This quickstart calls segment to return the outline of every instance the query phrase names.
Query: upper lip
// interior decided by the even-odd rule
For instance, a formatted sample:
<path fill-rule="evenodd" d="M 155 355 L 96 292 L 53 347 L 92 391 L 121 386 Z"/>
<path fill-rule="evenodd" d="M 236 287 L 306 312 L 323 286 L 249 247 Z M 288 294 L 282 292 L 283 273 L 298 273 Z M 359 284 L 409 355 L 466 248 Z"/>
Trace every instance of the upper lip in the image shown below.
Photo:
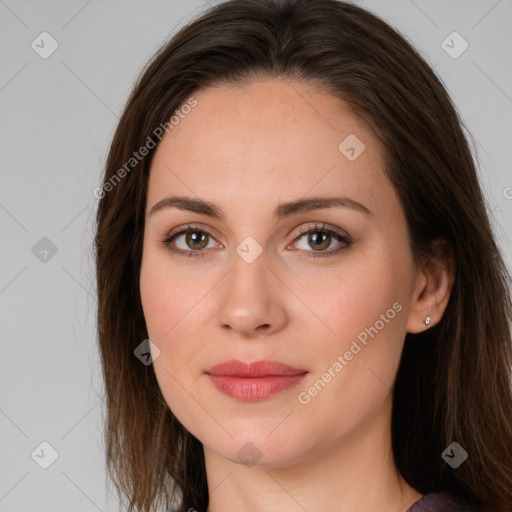
<path fill-rule="evenodd" d="M 228 360 L 215 365 L 204 372 L 210 375 L 215 376 L 253 377 L 278 376 L 291 376 L 298 375 L 308 372 L 303 369 L 299 369 L 283 363 L 267 360 L 262 360 L 250 362 L 245 362 L 237 360 Z"/>

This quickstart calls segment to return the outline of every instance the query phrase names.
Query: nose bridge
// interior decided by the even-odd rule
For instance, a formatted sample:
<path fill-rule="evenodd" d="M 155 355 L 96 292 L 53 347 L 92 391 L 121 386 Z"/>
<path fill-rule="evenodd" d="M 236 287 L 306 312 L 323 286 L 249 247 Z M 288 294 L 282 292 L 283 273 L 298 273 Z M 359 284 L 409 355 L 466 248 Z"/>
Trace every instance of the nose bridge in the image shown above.
<path fill-rule="evenodd" d="M 254 239 L 250 240 L 244 239 L 238 246 L 232 256 L 232 267 L 218 299 L 218 321 L 222 327 L 228 326 L 240 334 L 249 335 L 262 326 L 272 331 L 282 326 L 286 316 L 283 306 L 279 301 L 278 287 L 280 282 L 273 274 L 270 267 L 271 261 L 270 254 L 265 252 L 264 248 Z"/>
<path fill-rule="evenodd" d="M 233 254 L 231 275 L 229 281 L 232 286 L 231 292 L 236 293 L 240 292 L 246 297 L 256 294 L 262 299 L 272 286 L 269 282 L 268 275 L 270 273 L 269 264 L 269 258 L 270 254 L 253 237 L 249 236 L 244 239 L 236 248 L 235 254 Z"/>

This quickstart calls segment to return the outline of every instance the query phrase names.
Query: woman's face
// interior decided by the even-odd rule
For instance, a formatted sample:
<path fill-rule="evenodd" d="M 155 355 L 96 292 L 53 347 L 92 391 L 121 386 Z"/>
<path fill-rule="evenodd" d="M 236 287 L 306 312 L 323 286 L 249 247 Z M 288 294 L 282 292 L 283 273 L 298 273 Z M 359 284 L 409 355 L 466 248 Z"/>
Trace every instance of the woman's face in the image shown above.
<path fill-rule="evenodd" d="M 413 308 L 417 286 L 404 215 L 395 192 L 383 173 L 384 158 L 372 134 L 342 101 L 309 85 L 268 79 L 245 86 L 211 87 L 193 95 L 197 102 L 164 137 L 156 149 L 149 178 L 140 290 L 149 337 L 161 353 L 154 352 L 154 369 L 165 400 L 176 417 L 210 452 L 232 461 L 276 467 L 327 455 L 365 432 L 380 432 L 389 426 L 392 388 L 407 330 L 419 321 Z M 269 361 L 293 367 L 289 373 L 278 365 L 212 367 L 232 359 L 242 362 Z M 336 203 L 307 203 L 313 198 L 346 198 Z M 167 245 L 163 239 L 187 228 Z M 159 202 L 178 195 L 183 201 Z"/>

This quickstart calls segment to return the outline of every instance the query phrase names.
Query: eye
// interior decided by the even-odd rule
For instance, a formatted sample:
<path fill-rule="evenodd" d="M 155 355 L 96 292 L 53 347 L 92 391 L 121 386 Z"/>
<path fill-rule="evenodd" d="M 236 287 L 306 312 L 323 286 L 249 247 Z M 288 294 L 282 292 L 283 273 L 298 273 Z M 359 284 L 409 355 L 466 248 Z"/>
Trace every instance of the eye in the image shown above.
<path fill-rule="evenodd" d="M 188 257 L 202 257 L 205 255 L 203 249 L 208 248 L 208 240 L 213 241 L 212 235 L 206 230 L 194 225 L 188 225 L 187 228 L 184 228 L 174 233 L 169 234 L 162 242 L 173 252 Z M 178 240 L 182 237 L 185 237 L 180 241 Z M 215 243 L 209 247 L 215 246 Z M 221 247 L 223 245 L 217 244 Z"/>
<path fill-rule="evenodd" d="M 303 252 L 307 253 L 307 257 L 329 257 L 337 254 L 353 243 L 348 236 L 334 229 L 325 227 L 325 225 L 314 224 L 303 227 L 298 230 L 299 236 L 294 239 L 293 246 L 307 236 L 307 243 L 309 247 L 313 247 L 313 251 L 303 248 L 298 248 Z M 222 248 L 223 245 L 215 242 L 212 234 L 207 230 L 196 225 L 188 225 L 187 227 L 171 233 L 161 241 L 171 252 L 188 257 L 204 257 L 206 252 L 202 249 L 212 248 L 216 246 Z M 341 244 L 337 249 L 329 251 L 324 250 L 331 246 L 333 240 Z"/>
<path fill-rule="evenodd" d="M 307 236 L 306 247 L 313 247 L 313 251 L 303 248 L 299 249 L 306 252 L 308 257 L 316 258 L 317 257 L 329 257 L 337 254 L 347 247 L 352 243 L 348 236 L 334 229 L 326 228 L 324 223 L 322 226 L 314 224 L 299 229 L 300 236 L 295 239 L 300 241 Z M 329 251 L 323 250 L 328 248 L 334 240 L 342 244 L 337 249 Z"/>

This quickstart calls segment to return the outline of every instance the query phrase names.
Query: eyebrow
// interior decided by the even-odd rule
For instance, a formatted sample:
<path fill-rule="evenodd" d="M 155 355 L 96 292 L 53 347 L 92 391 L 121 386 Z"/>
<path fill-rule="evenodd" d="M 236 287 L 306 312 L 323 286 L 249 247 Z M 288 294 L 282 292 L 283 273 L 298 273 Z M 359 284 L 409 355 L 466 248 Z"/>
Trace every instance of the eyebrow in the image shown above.
<path fill-rule="evenodd" d="M 323 209 L 334 208 L 347 208 L 355 210 L 368 215 L 375 215 L 366 206 L 354 200 L 347 197 L 317 196 L 279 204 L 275 209 L 273 217 L 276 222 L 290 216 L 300 213 Z M 168 208 L 176 208 L 183 210 L 201 214 L 224 221 L 225 215 L 221 208 L 216 204 L 200 199 L 196 199 L 184 196 L 172 196 L 163 199 L 154 205 L 150 210 L 149 215 Z"/>

